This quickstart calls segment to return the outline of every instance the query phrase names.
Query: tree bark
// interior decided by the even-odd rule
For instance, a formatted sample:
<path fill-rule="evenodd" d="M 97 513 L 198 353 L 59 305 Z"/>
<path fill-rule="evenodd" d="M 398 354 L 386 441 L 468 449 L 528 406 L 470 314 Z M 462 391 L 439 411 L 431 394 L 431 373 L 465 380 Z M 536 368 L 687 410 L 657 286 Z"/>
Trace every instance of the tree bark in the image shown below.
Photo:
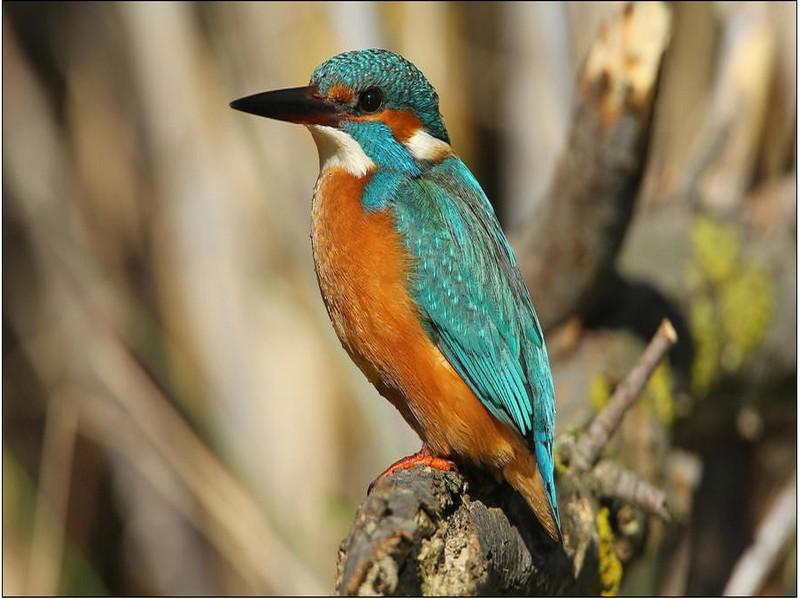
<path fill-rule="evenodd" d="M 565 153 L 559 163 L 548 193 L 538 214 L 511 234 L 511 241 L 518 254 L 522 272 L 535 299 L 538 314 L 546 330 L 577 313 L 586 311 L 613 269 L 614 260 L 624 238 L 647 159 L 652 111 L 663 56 L 670 39 L 671 13 L 663 3 L 631 3 L 614 19 L 601 28 L 590 50 L 578 81 L 579 100 Z"/>

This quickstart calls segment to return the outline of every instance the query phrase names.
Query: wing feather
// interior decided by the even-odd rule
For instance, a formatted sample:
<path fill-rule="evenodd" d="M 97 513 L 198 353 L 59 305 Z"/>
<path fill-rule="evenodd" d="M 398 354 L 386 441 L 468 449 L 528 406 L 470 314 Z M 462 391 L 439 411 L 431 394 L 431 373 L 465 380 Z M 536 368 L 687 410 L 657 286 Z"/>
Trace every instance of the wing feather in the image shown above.
<path fill-rule="evenodd" d="M 457 371 L 495 416 L 516 429 L 523 437 L 532 441 L 531 433 L 541 427 L 545 439 L 551 439 L 554 408 L 552 382 L 541 328 L 512 252 L 489 203 L 477 182 L 460 160 L 452 158 L 430 169 L 422 177 L 408 178 L 395 189 L 394 209 L 398 225 L 416 262 L 412 285 L 414 296 L 434 340 Z"/>
<path fill-rule="evenodd" d="M 410 283 L 413 296 L 431 338 L 454 368 L 493 415 L 522 436 L 535 454 L 558 523 L 558 517 L 553 480 L 552 448 L 554 433 L 555 409 L 553 384 L 541 327 L 511 249 L 488 200 L 474 177 L 460 160 L 451 157 L 417 177 L 402 176 L 393 185 L 392 201 L 396 222 L 415 264 Z"/>

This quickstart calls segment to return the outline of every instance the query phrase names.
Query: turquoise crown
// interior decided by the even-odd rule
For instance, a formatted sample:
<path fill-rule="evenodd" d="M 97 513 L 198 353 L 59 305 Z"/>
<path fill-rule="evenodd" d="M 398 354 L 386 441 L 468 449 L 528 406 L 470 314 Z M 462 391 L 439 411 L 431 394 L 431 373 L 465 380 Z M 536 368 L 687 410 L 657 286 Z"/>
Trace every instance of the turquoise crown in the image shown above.
<path fill-rule="evenodd" d="M 426 78 L 412 63 L 396 53 L 381 49 L 369 49 L 344 52 L 332 57 L 317 67 L 311 76 L 310 85 L 317 85 L 325 95 L 334 84 L 345 85 L 357 93 L 372 87 L 379 87 L 384 93 L 386 107 L 398 110 L 412 110 L 418 117 L 427 131 L 434 136 L 449 143 L 449 137 L 439 111 L 439 96 Z"/>

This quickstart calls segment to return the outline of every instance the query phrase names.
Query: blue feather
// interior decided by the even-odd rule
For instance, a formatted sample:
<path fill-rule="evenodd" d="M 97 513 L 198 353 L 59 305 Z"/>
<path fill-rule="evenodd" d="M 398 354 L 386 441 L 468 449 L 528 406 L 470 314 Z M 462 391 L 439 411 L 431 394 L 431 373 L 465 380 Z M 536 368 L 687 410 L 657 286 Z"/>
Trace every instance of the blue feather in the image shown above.
<path fill-rule="evenodd" d="M 419 165 L 402 144 L 395 139 L 390 128 L 384 123 L 377 121 L 348 121 L 342 124 L 342 129 L 354 138 L 380 170 L 399 171 L 414 176 L 420 175 L 421 171 Z"/>
<path fill-rule="evenodd" d="M 430 337 L 459 374 L 492 414 L 523 437 L 534 452 L 555 519 L 559 523 L 554 484 L 552 451 L 555 415 L 554 389 L 542 331 L 510 246 L 482 189 L 465 165 L 455 156 L 427 169 L 420 177 L 396 172 L 391 179 L 391 194 L 378 194 L 383 198 L 391 198 L 391 207 L 408 252 L 417 260 L 409 285 Z M 375 185 L 375 194 L 387 190 L 386 179 Z"/>

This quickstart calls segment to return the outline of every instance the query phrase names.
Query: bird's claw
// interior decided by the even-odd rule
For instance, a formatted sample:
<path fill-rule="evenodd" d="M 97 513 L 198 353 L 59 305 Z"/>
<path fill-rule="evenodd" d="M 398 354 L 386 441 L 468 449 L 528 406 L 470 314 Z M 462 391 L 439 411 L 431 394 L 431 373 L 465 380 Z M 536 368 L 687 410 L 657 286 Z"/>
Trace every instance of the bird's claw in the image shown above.
<path fill-rule="evenodd" d="M 395 472 L 408 469 L 418 465 L 428 466 L 437 470 L 458 472 L 457 465 L 451 460 L 439 457 L 432 456 L 424 446 L 420 451 L 411 455 L 401 458 L 390 466 L 371 482 L 367 491 L 368 496 L 376 484 L 379 480 Z"/>

